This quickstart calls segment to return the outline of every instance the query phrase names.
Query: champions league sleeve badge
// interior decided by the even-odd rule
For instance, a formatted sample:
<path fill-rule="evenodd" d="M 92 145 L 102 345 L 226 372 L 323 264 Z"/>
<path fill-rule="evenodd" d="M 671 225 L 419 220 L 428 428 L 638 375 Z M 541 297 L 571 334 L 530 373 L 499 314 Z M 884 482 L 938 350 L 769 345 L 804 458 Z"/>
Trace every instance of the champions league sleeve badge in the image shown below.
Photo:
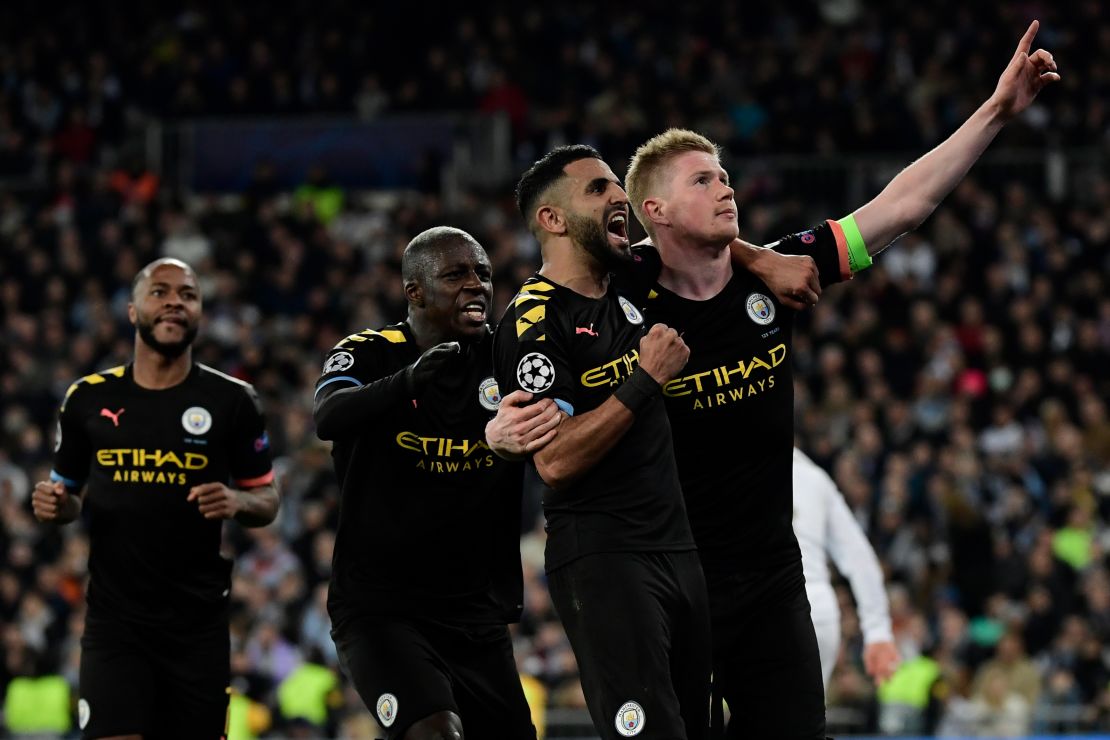
<path fill-rule="evenodd" d="M 545 355 L 533 352 L 525 355 L 518 365 L 517 372 L 517 379 L 521 387 L 526 391 L 537 394 L 549 389 L 553 384 L 555 376 L 555 369 L 553 364 Z"/>
<path fill-rule="evenodd" d="M 354 359 L 352 354 L 346 351 L 342 351 L 335 354 L 328 358 L 323 368 L 324 374 L 347 370 L 354 365 Z"/>

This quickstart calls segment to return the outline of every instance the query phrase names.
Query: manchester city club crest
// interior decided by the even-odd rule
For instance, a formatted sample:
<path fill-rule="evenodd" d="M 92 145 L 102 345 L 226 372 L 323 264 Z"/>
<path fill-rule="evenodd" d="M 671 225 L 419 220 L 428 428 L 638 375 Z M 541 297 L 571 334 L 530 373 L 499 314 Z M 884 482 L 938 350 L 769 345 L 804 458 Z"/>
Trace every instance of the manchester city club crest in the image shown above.
<path fill-rule="evenodd" d="M 643 316 L 635 306 L 630 301 L 619 295 L 618 300 L 620 305 L 626 317 L 630 323 L 638 325 L 643 323 Z"/>
<path fill-rule="evenodd" d="M 202 407 L 197 406 L 186 409 L 181 419 L 183 427 L 187 433 L 198 436 L 206 433 L 211 429 L 212 423 L 212 417 L 209 411 Z"/>
<path fill-rule="evenodd" d="M 623 704 L 616 716 L 615 726 L 620 735 L 627 737 L 632 737 L 641 733 L 645 725 L 646 717 L 644 710 L 636 701 L 630 701 Z"/>
<path fill-rule="evenodd" d="M 502 397 L 499 391 L 499 387 L 495 378 L 491 376 L 482 381 L 479 387 L 478 399 L 482 407 L 490 411 L 497 411 Z"/>
<path fill-rule="evenodd" d="M 390 727 L 396 720 L 398 709 L 398 703 L 396 697 L 389 693 L 384 693 L 379 698 L 376 705 L 376 714 L 381 725 L 386 728 Z"/>
<path fill-rule="evenodd" d="M 756 323 L 760 325 L 768 325 L 775 319 L 775 307 L 769 298 L 762 294 L 758 293 L 753 293 L 748 296 L 746 303 L 747 312 L 750 318 Z"/>

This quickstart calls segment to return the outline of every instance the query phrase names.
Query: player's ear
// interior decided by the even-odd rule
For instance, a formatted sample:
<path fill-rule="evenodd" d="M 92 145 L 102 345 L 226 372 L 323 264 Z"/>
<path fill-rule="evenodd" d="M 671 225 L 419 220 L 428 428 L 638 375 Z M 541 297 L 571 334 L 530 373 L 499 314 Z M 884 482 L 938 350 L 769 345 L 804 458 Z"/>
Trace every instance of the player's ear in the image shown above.
<path fill-rule="evenodd" d="M 554 235 L 562 235 L 566 233 L 567 229 L 566 215 L 562 208 L 549 204 L 541 206 L 537 209 L 535 217 L 537 223 L 542 231 Z"/>
<path fill-rule="evenodd" d="M 656 197 L 650 197 L 645 199 L 641 207 L 641 211 L 644 215 L 649 223 L 657 226 L 670 224 L 667 214 L 666 203 L 664 199 Z"/>
<path fill-rule="evenodd" d="M 410 280 L 405 282 L 403 287 L 406 298 L 410 304 L 423 308 L 425 303 L 423 287 L 420 281 L 416 280 Z"/>
<path fill-rule="evenodd" d="M 129 322 L 133 325 L 137 325 L 137 313 L 134 302 L 129 302 L 127 307 L 128 315 Z"/>

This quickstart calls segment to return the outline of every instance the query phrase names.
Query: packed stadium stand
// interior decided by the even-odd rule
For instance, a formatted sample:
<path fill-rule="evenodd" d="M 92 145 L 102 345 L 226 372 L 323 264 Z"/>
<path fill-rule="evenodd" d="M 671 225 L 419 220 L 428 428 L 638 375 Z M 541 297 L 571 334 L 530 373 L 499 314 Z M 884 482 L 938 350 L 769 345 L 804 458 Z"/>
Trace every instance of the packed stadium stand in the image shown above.
<path fill-rule="evenodd" d="M 81 526 L 43 527 L 30 515 L 29 491 L 49 476 L 57 407 L 73 379 L 129 360 L 133 339 L 126 312 L 131 276 L 157 256 L 178 256 L 198 269 L 206 301 L 196 359 L 254 384 L 262 395 L 283 496 L 278 523 L 257 531 L 226 525 L 226 553 L 236 555 L 232 617 L 233 737 L 377 737 L 373 718 L 340 674 L 325 604 L 338 506 L 329 448 L 314 436 L 310 394 L 326 351 L 350 332 L 403 319 L 399 254 L 413 234 L 442 223 L 469 230 L 486 247 L 495 268 L 496 316 L 539 261 L 538 248 L 513 207 L 510 187 L 523 168 L 556 143 L 593 143 L 620 172 L 637 144 L 671 125 L 698 129 L 721 144 L 736 186 L 742 237 L 759 244 L 851 212 L 908 162 L 944 138 L 987 96 L 1027 21 L 1041 18 L 1040 45 L 1054 52 L 1063 80 L 1001 134 L 986 157 L 919 230 L 902 238 L 851 284 L 831 288 L 800 321 L 795 340 L 797 444 L 833 476 L 884 565 L 902 672 L 879 692 L 861 670 L 861 634 L 848 590 L 841 585 L 844 645 L 828 691 L 830 731 L 982 734 L 1110 731 L 1110 106 L 1110 16 L 1098 0 L 1055 3 L 829 0 L 783 4 L 601 4 L 572 0 L 535 9 L 443 7 L 426 19 L 378 4 L 296 0 L 279 12 L 273 4 L 188 2 L 172 13 L 156 3 L 5 4 L 0 11 L 0 687 L 8 733 L 42 730 L 73 737 L 88 544 Z M 513 637 L 522 681 L 549 738 L 591 736 L 574 659 L 546 593 L 538 482 L 531 482 L 522 525 L 526 605 Z M 407 155 L 402 162 L 375 148 L 378 135 Z"/>

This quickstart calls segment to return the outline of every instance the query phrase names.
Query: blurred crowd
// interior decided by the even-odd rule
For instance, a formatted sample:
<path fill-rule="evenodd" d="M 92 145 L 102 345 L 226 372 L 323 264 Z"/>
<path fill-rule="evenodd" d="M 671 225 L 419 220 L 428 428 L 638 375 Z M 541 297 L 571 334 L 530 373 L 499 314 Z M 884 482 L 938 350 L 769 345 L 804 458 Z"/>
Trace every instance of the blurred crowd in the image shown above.
<path fill-rule="evenodd" d="M 0 695 L 23 677 L 59 676 L 75 687 L 88 542 L 80 524 L 61 529 L 36 525 L 27 502 L 31 486 L 49 474 L 56 410 L 67 386 L 81 375 L 128 361 L 134 341 L 126 310 L 131 277 L 154 257 L 175 256 L 192 263 L 202 279 L 206 317 L 196 359 L 253 383 L 263 397 L 284 500 L 277 524 L 259 531 L 227 525 L 226 552 L 237 557 L 232 666 L 243 733 L 372 737 L 372 718 L 339 674 L 324 603 L 337 515 L 337 492 L 328 447 L 314 436 L 310 394 L 326 351 L 347 334 L 404 318 L 399 256 L 410 237 L 432 225 L 452 224 L 477 235 L 494 263 L 497 312 L 538 264 L 538 252 L 507 192 L 464 193 L 450 209 L 438 193 L 344 193 L 314 175 L 295 191 L 277 189 L 263 171 L 236 197 L 177 192 L 131 146 L 145 120 L 201 116 L 330 114 L 372 117 L 413 110 L 507 111 L 514 125 L 516 156 L 524 160 L 558 140 L 595 142 L 619 173 L 635 145 L 670 124 L 698 128 L 725 145 L 734 164 L 749 154 L 921 151 L 943 138 L 989 93 L 1028 17 L 1042 18 L 1041 44 L 1055 53 L 1064 82 L 1001 136 L 999 147 L 1105 147 L 1110 62 L 1088 51 L 1110 45 L 1110 24 L 1096 0 L 1052 5 L 829 1 L 794 7 L 660 5 L 657 13 L 575 2 L 526 11 L 452 9 L 434 23 L 411 23 L 405 11 L 327 1 L 295 2 L 280 14 L 261 4 L 187 4 L 174 16 L 148 5 L 64 4 L 49 16 L 22 3 L 0 7 L 0 184 L 0 233 Z M 845 644 L 830 687 L 830 705 L 861 729 L 968 734 L 1110 728 L 1110 249 L 1110 178 L 1095 177 L 1057 204 L 1024 181 L 977 178 L 975 171 L 920 230 L 903 238 L 849 285 L 828 289 L 817 307 L 801 316 L 795 340 L 797 443 L 833 475 L 884 564 L 903 670 L 878 693 L 861 671 L 859 629 L 849 593 L 842 588 Z M 518 663 L 534 706 L 582 708 L 576 666 L 545 589 L 539 487 L 530 482 L 521 544 L 526 580 L 525 618 L 514 631 Z M 857 207 L 828 192 L 819 211 L 793 198 L 785 183 L 738 172 L 742 236 L 761 244 Z"/>

